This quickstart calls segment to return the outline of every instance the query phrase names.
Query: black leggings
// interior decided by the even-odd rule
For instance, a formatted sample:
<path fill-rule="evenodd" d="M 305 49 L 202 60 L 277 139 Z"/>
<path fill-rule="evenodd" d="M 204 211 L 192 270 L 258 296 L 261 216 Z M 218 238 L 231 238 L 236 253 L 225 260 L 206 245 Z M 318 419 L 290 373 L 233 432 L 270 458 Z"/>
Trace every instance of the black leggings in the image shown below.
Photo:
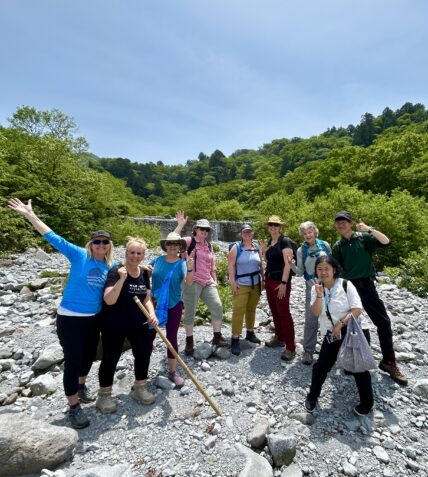
<path fill-rule="evenodd" d="M 317 400 L 321 392 L 322 386 L 329 372 L 336 361 L 339 350 L 343 340 L 339 340 L 330 343 L 324 338 L 321 348 L 318 361 L 313 365 L 312 372 L 312 380 L 310 390 L 308 395 L 308 399 L 313 401 Z M 369 371 L 358 373 L 352 373 L 356 383 L 360 398 L 361 404 L 371 407 L 373 406 L 373 393 L 372 389 L 371 376 Z M 366 330 L 363 331 L 366 338 L 370 343 L 370 337 Z M 343 339 L 346 333 L 346 326 L 341 331 Z"/>
<path fill-rule="evenodd" d="M 76 394 L 78 390 L 79 377 L 87 376 L 89 372 L 96 355 L 97 348 L 100 332 L 99 319 L 99 315 L 83 316 L 79 316 L 57 315 L 57 334 L 64 353 L 64 368 L 63 383 L 66 396 L 72 396 Z"/>
<path fill-rule="evenodd" d="M 101 333 L 103 349 L 103 356 L 99 371 L 99 379 L 100 387 L 112 387 L 115 370 L 122 353 L 122 349 L 125 339 L 129 339 L 134 357 L 134 371 L 136 380 L 143 380 L 147 378 L 151 355 L 153 347 L 153 343 L 156 333 L 154 329 L 150 329 L 147 324 L 139 323 L 133 323 L 121 325 L 111 324 L 107 321 L 103 321 Z"/>

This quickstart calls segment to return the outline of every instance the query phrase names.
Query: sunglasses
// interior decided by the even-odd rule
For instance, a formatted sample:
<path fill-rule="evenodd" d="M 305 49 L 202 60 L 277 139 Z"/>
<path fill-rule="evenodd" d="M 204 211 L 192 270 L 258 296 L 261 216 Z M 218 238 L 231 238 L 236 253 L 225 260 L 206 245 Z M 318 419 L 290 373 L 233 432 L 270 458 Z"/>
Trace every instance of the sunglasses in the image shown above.
<path fill-rule="evenodd" d="M 179 242 L 166 242 L 166 246 L 179 246 L 182 244 Z"/>
<path fill-rule="evenodd" d="M 273 223 L 269 222 L 268 225 L 270 227 L 281 227 L 281 225 L 276 223 Z"/>
<path fill-rule="evenodd" d="M 210 232 L 210 228 L 200 227 L 198 227 L 200 231 L 209 232 Z"/>
<path fill-rule="evenodd" d="M 105 245 L 106 245 L 110 244 L 110 240 L 108 239 L 95 239 L 91 241 L 93 242 L 92 243 L 96 245 L 100 245 L 101 243 Z"/>

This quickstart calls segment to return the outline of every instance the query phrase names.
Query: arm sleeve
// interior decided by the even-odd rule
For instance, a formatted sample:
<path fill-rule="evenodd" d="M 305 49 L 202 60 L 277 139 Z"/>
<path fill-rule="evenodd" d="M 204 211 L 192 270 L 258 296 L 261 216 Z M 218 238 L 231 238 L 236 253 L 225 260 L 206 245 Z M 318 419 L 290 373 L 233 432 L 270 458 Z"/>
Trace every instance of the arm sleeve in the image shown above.
<path fill-rule="evenodd" d="M 108 273 L 105 285 L 106 288 L 114 286 L 119 279 L 118 267 L 113 267 Z"/>
<path fill-rule="evenodd" d="M 343 266 L 341 259 L 340 249 L 339 242 L 336 242 L 332 249 L 332 253 L 333 259 L 334 257 L 336 261 Z"/>
<path fill-rule="evenodd" d="M 66 240 L 52 231 L 50 231 L 42 236 L 47 240 L 50 245 L 60 252 L 71 262 L 80 258 L 88 256 L 86 250 L 71 243 Z"/>
<path fill-rule="evenodd" d="M 311 305 L 315 302 L 316 298 L 316 293 L 315 288 L 316 287 L 312 286 L 311 291 L 311 299 L 310 303 Z"/>
<path fill-rule="evenodd" d="M 360 297 L 355 287 L 352 282 L 348 280 L 347 283 L 347 296 L 349 305 L 351 309 L 354 308 L 358 308 L 362 309 L 362 305 Z"/>
<path fill-rule="evenodd" d="M 297 263 L 295 264 L 291 264 L 291 268 L 294 273 L 299 276 L 302 276 L 304 273 L 303 254 L 303 250 L 300 246 L 297 251 Z"/>

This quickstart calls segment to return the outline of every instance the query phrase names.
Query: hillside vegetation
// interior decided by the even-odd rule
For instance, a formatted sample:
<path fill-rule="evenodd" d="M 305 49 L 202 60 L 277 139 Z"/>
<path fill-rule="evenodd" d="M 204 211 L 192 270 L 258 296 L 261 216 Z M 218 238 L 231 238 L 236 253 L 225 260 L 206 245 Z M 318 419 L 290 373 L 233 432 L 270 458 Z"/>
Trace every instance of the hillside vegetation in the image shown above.
<path fill-rule="evenodd" d="M 299 223 L 311 219 L 320 227 L 320 236 L 332 243 L 338 238 L 332 221 L 337 210 L 347 209 L 384 232 L 392 239 L 392 245 L 378 256 L 378 266 L 401 267 L 399 273 L 410 287 L 420 294 L 426 293 L 428 286 L 428 249 L 423 238 L 428 235 L 428 113 L 423 105 L 407 103 L 396 111 L 386 108 L 378 118 L 368 113 L 363 115 L 359 124 L 341 128 L 333 127 L 318 136 L 307 138 L 277 139 L 255 150 L 241 149 L 227 157 L 218 149 L 209 156 L 203 153 L 183 165 L 133 162 L 125 158 L 99 158 L 87 152 L 84 139 L 75 137 L 75 126 L 73 120 L 58 111 L 42 112 L 26 107 L 18 109 L 9 121 L 9 126 L 0 128 L 0 166 L 3 171 L 0 182 L 2 207 L 10 196 L 33 197 L 35 204 L 51 227 L 80 243 L 95 226 L 105 226 L 117 230 L 118 239 L 123 240 L 124 229 L 132 229 L 134 224 L 121 222 L 120 216 L 173 214 L 180 207 L 193 219 L 202 218 L 240 220 L 249 215 L 259 225 L 258 234 L 264 233 L 260 224 L 269 214 L 280 214 L 287 222 L 286 233 L 298 240 L 297 230 Z M 0 239 L 2 250 L 27 246 L 34 236 L 20 218 L 2 209 L 2 230 L 6 231 Z M 410 269 L 419 277 L 417 282 L 403 272 Z M 55 125 L 55 118 L 61 125 L 68 124 L 65 132 Z"/>

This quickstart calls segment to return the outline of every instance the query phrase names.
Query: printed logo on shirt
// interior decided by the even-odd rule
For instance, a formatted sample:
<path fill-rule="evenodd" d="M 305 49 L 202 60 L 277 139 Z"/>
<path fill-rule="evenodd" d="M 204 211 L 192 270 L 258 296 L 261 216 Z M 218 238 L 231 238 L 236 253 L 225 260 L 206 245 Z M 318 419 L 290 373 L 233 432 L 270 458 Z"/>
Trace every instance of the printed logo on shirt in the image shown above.
<path fill-rule="evenodd" d="M 93 268 L 88 271 L 87 277 L 87 281 L 89 285 L 99 288 L 104 288 L 107 272 L 99 268 Z"/>
<path fill-rule="evenodd" d="M 146 286 L 143 284 L 134 284 L 130 283 L 129 286 L 129 293 L 136 295 L 146 294 L 147 292 Z"/>

